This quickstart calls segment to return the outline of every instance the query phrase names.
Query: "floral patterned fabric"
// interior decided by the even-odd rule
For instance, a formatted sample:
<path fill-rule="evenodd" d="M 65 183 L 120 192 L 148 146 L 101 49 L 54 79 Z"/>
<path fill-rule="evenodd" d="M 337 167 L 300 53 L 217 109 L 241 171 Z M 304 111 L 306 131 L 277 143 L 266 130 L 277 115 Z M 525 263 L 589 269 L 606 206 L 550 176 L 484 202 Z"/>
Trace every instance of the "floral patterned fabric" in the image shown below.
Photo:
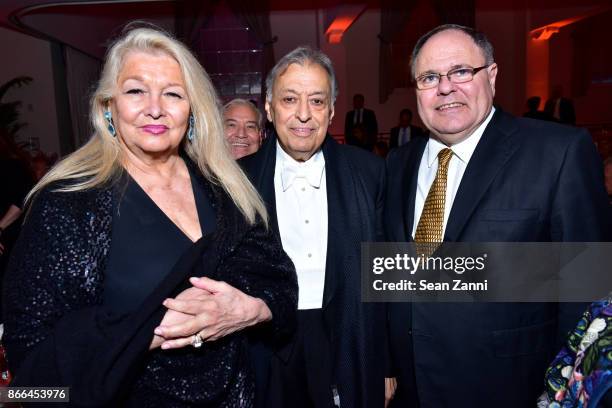
<path fill-rule="evenodd" d="M 612 386 L 612 294 L 606 299 L 592 303 L 582 317 L 573 331 L 569 334 L 566 344 L 553 361 L 545 374 L 545 383 L 546 389 L 538 401 L 538 408 L 595 408 L 600 400 Z"/>

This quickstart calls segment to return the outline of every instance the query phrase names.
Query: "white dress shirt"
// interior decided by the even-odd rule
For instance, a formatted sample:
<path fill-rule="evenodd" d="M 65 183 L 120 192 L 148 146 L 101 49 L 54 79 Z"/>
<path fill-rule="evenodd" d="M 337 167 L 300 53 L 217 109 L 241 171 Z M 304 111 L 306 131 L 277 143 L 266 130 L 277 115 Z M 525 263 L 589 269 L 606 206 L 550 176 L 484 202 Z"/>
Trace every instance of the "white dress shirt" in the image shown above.
<path fill-rule="evenodd" d="M 324 156 L 321 151 L 317 152 L 307 162 L 298 162 L 288 155 L 277 142 L 275 174 L 274 181 L 277 219 L 283 248 L 293 262 L 296 268 L 299 288 L 298 310 L 322 308 L 325 276 L 328 228 L 327 199 Z"/>
<path fill-rule="evenodd" d="M 448 169 L 443 228 L 442 235 L 444 235 L 449 215 L 462 178 L 466 168 L 483 134 L 495 111 L 493 107 L 491 112 L 479 127 L 469 136 L 461 142 L 452 146 L 453 155 L 450 160 Z M 430 136 L 420 162 L 418 173 L 418 180 L 415 201 L 414 218 L 412 232 L 412 237 L 414 237 L 427 195 L 435 178 L 438 167 L 438 155 L 441 150 L 448 147 Z"/>
<path fill-rule="evenodd" d="M 411 130 L 409 126 L 408 127 L 400 128 L 399 131 L 398 142 L 398 146 L 401 146 L 409 142 L 411 138 Z"/>
<path fill-rule="evenodd" d="M 363 121 L 363 108 L 359 109 L 355 109 L 354 112 L 354 118 L 353 123 L 356 124 L 361 124 Z"/>

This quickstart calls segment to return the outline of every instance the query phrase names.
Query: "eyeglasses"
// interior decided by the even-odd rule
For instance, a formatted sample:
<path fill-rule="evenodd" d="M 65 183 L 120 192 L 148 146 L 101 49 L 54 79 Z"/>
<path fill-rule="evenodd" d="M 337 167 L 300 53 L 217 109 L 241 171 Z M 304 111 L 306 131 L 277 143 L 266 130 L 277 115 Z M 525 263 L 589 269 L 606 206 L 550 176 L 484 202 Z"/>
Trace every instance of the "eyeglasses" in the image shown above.
<path fill-rule="evenodd" d="M 464 67 L 453 69 L 444 74 L 436 73 L 432 72 L 426 73 L 416 78 L 415 82 L 417 89 L 421 90 L 430 89 L 438 86 L 443 76 L 447 77 L 450 82 L 455 84 L 469 82 L 473 80 L 475 74 L 484 69 L 492 65 L 491 63 L 487 65 L 475 68 L 468 67 Z"/>

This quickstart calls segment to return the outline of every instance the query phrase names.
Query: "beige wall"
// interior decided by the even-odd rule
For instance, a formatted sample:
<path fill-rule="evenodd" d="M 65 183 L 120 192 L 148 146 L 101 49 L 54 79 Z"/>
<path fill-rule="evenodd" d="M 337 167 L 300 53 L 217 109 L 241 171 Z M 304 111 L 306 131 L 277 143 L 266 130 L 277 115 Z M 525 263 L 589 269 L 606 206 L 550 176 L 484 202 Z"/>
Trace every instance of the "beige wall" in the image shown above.
<path fill-rule="evenodd" d="M 414 123 L 420 123 L 416 110 L 416 102 L 413 89 L 403 88 L 396 88 L 384 104 L 379 103 L 379 48 L 380 42 L 377 36 L 380 32 L 380 10 L 367 10 L 351 27 L 343 39 L 347 52 L 347 60 L 351 62 L 345 74 L 347 78 L 347 89 L 344 95 L 349 110 L 352 109 L 352 98 L 355 93 L 364 93 L 367 108 L 372 109 L 376 112 L 379 126 L 379 132 L 384 133 L 389 132 L 390 128 L 396 126 L 399 118 L 399 111 L 407 107 L 413 110 L 415 118 Z M 406 55 L 407 60 L 411 56 Z"/>

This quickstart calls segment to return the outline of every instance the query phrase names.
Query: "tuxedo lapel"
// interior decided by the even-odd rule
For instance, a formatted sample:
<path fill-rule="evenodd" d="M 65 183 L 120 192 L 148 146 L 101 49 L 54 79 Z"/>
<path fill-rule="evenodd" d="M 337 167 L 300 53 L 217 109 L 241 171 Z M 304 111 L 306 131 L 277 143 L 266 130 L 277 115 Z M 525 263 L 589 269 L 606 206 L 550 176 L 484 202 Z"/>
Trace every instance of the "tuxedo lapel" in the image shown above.
<path fill-rule="evenodd" d="M 413 241 L 412 231 L 414 220 L 415 200 L 418 181 L 418 173 L 420 164 L 427 142 L 428 138 L 418 138 L 413 141 L 413 146 L 410 151 L 407 158 L 404 163 L 404 167 L 401 170 L 401 179 L 400 183 L 403 193 L 402 202 L 406 204 L 403 209 L 403 232 L 404 237 L 403 241 Z"/>
<path fill-rule="evenodd" d="M 337 295 L 345 280 L 344 275 L 347 263 L 346 257 L 348 253 L 347 247 L 350 243 L 351 237 L 360 236 L 354 234 L 353 230 L 359 227 L 354 224 L 358 218 L 358 207 L 354 200 L 354 187 L 348 163 L 339 151 L 337 143 L 328 135 L 322 149 L 325 158 L 328 214 L 328 242 L 326 260 L 325 287 L 324 291 L 323 306 L 325 309 Z"/>
<path fill-rule="evenodd" d="M 262 154 L 261 164 L 254 180 L 252 180 L 257 188 L 262 198 L 266 204 L 271 224 L 276 234 L 280 237 L 278 222 L 276 215 L 276 206 L 274 182 L 276 161 L 276 152 L 277 144 L 275 135 L 272 135 L 267 138 L 257 154 Z"/>
<path fill-rule="evenodd" d="M 507 115 L 498 108 L 477 146 L 469 162 L 462 179 L 449 216 L 445 234 L 444 241 L 453 242 L 458 240 L 463 229 L 479 203 L 498 173 L 507 162 L 518 147 L 513 136 L 517 129 L 511 117 Z"/>

